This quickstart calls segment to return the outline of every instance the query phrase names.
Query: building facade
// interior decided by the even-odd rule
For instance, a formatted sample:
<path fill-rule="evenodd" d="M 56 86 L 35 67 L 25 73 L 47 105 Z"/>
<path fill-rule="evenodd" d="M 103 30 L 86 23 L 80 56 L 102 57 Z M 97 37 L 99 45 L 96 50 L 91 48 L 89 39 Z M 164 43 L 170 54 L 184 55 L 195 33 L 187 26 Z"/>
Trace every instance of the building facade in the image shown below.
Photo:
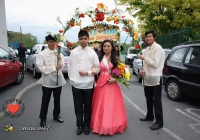
<path fill-rule="evenodd" d="M 5 1 L 4 0 L 0 0 L 0 20 L 1 18 L 0 27 L 0 46 L 4 47 L 4 48 L 8 47 L 7 31 L 6 20 L 6 16 L 5 5 Z"/>

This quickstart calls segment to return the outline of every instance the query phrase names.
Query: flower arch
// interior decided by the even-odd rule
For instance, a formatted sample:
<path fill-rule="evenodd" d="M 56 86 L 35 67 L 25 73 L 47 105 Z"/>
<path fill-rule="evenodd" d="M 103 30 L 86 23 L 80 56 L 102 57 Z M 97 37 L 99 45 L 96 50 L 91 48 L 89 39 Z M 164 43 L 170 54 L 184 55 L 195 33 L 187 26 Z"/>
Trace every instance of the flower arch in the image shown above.
<path fill-rule="evenodd" d="M 105 30 L 111 30 L 115 29 L 114 36 L 106 36 L 109 38 L 114 39 L 114 41 L 120 41 L 120 32 L 123 31 L 127 32 L 128 36 L 132 37 L 132 42 L 138 38 L 138 34 L 134 28 L 134 23 L 131 19 L 127 19 L 124 14 L 124 12 L 120 9 L 114 8 L 116 9 L 110 10 L 108 10 L 108 7 L 102 3 L 98 3 L 97 5 L 98 6 L 94 8 L 92 7 L 88 7 L 84 12 L 82 11 L 78 8 L 76 8 L 75 13 L 67 22 L 63 24 L 60 19 L 60 17 L 57 17 L 57 21 L 62 25 L 63 29 L 62 35 L 60 35 L 61 40 L 65 39 L 63 38 L 64 34 L 71 28 L 75 26 L 80 26 L 80 30 L 87 30 L 89 33 L 92 30 L 100 31 L 100 29 L 105 32 L 107 31 Z M 86 15 L 91 18 L 92 25 L 87 26 L 83 28 L 81 26 L 81 19 L 85 17 Z M 66 41 L 69 47 L 72 43 L 67 40 Z M 105 21 L 110 22 L 114 21 L 112 22 L 115 24 L 111 24 L 105 23 Z M 122 30 L 121 28 L 117 25 L 119 24 L 123 24 Z M 94 41 L 95 43 L 95 38 Z"/>

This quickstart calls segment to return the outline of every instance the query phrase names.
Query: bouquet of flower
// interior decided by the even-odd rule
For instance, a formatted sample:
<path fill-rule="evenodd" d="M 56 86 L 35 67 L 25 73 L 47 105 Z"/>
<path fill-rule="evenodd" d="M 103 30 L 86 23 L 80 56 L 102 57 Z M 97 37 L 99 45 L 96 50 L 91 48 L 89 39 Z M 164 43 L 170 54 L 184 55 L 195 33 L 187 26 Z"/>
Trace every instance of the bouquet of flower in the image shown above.
<path fill-rule="evenodd" d="M 116 68 L 111 71 L 111 74 L 114 79 L 115 77 L 117 82 L 122 82 L 129 90 L 130 88 L 130 83 L 128 82 L 130 79 L 130 75 L 131 77 L 129 70 L 129 69 L 126 65 L 121 62 L 119 62 Z"/>
<path fill-rule="evenodd" d="M 56 38 L 57 38 L 57 42 L 60 42 L 56 44 L 57 52 L 56 51 L 55 55 L 59 55 L 60 54 L 61 44 L 64 40 L 65 38 L 66 40 L 66 36 L 64 36 L 63 30 L 59 30 L 58 32 L 60 33 L 52 35 Z M 57 72 L 57 79 L 56 84 L 58 87 L 58 69 Z M 52 33 L 48 31 L 47 33 L 46 31 L 46 34 L 50 34 Z M 57 58 L 57 66 L 58 64 L 59 58 Z"/>

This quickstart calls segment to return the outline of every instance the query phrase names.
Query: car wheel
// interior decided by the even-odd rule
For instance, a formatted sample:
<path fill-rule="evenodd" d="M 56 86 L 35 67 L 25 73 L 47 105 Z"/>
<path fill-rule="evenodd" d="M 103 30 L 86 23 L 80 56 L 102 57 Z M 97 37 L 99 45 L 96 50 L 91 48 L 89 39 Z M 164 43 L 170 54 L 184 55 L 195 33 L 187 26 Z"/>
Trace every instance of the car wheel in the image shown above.
<path fill-rule="evenodd" d="M 34 65 L 33 70 L 33 77 L 36 78 L 40 77 L 40 72 L 39 74 L 36 70 L 36 67 Z"/>
<path fill-rule="evenodd" d="M 181 99 L 182 98 L 182 94 L 181 89 L 179 83 L 175 80 L 171 80 L 167 82 L 166 90 L 168 98 L 172 100 L 177 101 Z"/>
<path fill-rule="evenodd" d="M 141 77 L 139 70 L 138 73 L 138 82 L 141 83 L 142 81 L 142 75 Z"/>
<path fill-rule="evenodd" d="M 15 80 L 15 84 L 19 85 L 20 84 L 23 82 L 24 78 L 24 71 L 21 69 L 19 69 L 16 81 Z"/>

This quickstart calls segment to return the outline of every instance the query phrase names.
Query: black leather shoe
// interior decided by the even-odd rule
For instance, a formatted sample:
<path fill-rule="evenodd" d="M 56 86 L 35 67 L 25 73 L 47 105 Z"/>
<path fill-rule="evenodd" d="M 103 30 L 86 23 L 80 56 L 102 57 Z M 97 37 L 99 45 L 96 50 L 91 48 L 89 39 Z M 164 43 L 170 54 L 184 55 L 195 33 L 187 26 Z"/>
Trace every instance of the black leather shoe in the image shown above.
<path fill-rule="evenodd" d="M 76 130 L 77 135 L 81 135 L 83 132 L 83 127 L 82 126 L 78 126 L 77 131 Z"/>
<path fill-rule="evenodd" d="M 84 133 L 85 135 L 89 135 L 90 133 L 90 127 L 89 126 L 85 126 L 84 129 Z"/>
<path fill-rule="evenodd" d="M 54 117 L 54 121 L 55 120 L 58 122 L 63 123 L 64 122 L 60 116 L 56 117 Z"/>
<path fill-rule="evenodd" d="M 46 121 L 41 121 L 40 123 L 40 127 L 46 127 Z"/>
<path fill-rule="evenodd" d="M 161 124 L 154 124 L 149 128 L 152 130 L 157 130 L 163 127 L 163 125 Z"/>
<path fill-rule="evenodd" d="M 154 121 L 154 119 L 150 119 L 145 117 L 144 118 L 140 118 L 140 121 Z"/>

